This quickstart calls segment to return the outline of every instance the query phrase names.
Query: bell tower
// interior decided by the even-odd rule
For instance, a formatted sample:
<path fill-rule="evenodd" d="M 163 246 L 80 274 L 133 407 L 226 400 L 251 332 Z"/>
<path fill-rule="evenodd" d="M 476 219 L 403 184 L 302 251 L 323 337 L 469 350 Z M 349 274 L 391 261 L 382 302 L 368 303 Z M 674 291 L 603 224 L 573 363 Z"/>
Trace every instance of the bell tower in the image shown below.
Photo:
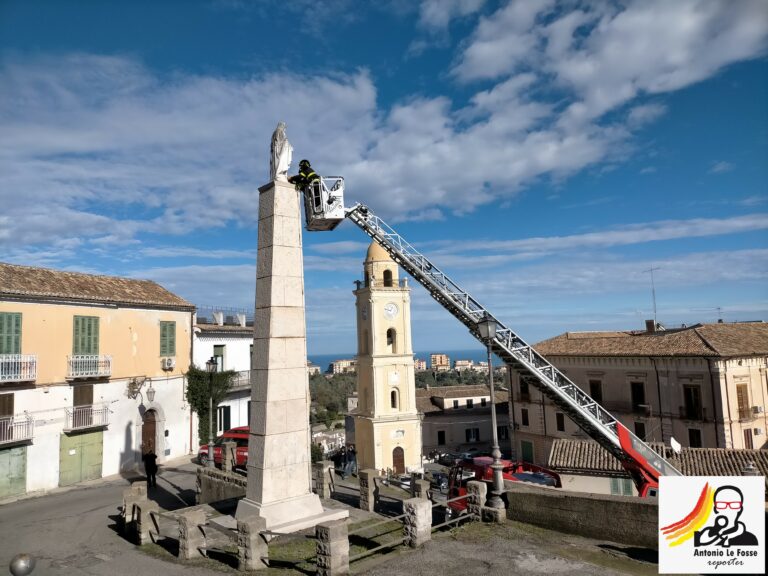
<path fill-rule="evenodd" d="M 355 416 L 355 440 L 359 468 L 392 469 L 398 474 L 421 468 L 421 421 L 416 408 L 414 366 L 410 324 L 410 290 L 406 279 L 399 279 L 399 268 L 386 251 L 374 241 L 369 247 L 364 265 L 364 281 L 357 281 L 356 300 L 358 348 L 357 371 L 358 406 Z"/>

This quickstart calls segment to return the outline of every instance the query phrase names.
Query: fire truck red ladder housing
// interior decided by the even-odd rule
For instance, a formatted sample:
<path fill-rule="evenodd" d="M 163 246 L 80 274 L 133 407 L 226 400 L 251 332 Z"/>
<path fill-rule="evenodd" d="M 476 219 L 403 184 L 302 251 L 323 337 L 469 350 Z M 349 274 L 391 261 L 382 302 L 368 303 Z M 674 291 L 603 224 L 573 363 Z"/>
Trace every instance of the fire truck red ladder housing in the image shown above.
<path fill-rule="evenodd" d="M 649 487 L 656 487 L 660 475 L 682 475 L 676 469 L 630 431 L 515 333 L 496 318 L 470 295 L 420 253 L 365 205 L 357 204 L 346 211 L 346 216 L 388 252 L 392 259 L 425 288 L 433 298 L 468 328 L 472 335 L 485 344 L 477 330 L 477 323 L 487 314 L 498 322 L 498 332 L 492 344 L 492 351 L 512 368 L 524 374 L 532 376 L 532 383 L 591 437 L 618 459 L 634 481 L 641 495 L 645 495 Z"/>

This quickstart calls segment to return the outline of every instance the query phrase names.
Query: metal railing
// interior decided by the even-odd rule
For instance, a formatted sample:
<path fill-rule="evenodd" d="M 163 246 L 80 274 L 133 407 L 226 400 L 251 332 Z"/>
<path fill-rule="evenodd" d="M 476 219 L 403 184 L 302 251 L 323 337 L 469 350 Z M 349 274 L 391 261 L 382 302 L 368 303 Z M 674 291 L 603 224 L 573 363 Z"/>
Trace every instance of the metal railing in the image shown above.
<path fill-rule="evenodd" d="M 103 427 L 109 425 L 109 411 L 107 405 L 86 405 L 82 406 L 76 406 L 72 408 L 65 408 L 66 417 L 64 430 L 71 431 L 99 427 Z"/>
<path fill-rule="evenodd" d="M 251 370 L 246 370 L 244 371 L 238 371 L 231 381 L 231 386 L 230 391 L 241 389 L 250 388 L 251 384 Z"/>
<path fill-rule="evenodd" d="M 31 440 L 34 433 L 34 420 L 29 414 L 18 416 L 0 418 L 0 445 Z"/>
<path fill-rule="evenodd" d="M 37 356 L 29 354 L 2 354 L 0 357 L 0 382 L 17 382 L 34 381 L 37 377 Z"/>
<path fill-rule="evenodd" d="M 104 377 L 111 376 L 112 372 L 112 355 L 72 355 L 67 357 L 67 379 L 94 377 Z"/>

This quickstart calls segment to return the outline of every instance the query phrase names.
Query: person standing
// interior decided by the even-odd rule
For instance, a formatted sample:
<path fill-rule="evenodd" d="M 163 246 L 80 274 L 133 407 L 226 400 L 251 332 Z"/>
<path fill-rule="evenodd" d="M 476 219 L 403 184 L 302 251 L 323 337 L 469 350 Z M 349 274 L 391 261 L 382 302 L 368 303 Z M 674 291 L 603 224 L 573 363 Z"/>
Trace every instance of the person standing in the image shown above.
<path fill-rule="evenodd" d="M 158 470 L 157 461 L 157 457 L 152 446 L 150 445 L 147 452 L 142 457 L 147 478 L 147 484 L 148 488 L 156 486 L 156 475 Z"/>

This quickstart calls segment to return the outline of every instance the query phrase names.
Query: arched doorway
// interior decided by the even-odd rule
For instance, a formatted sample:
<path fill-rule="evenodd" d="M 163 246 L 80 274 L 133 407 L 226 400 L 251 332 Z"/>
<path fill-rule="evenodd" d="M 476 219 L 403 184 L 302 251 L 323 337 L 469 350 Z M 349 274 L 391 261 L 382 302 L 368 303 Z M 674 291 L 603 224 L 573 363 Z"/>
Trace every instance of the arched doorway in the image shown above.
<path fill-rule="evenodd" d="M 153 408 L 145 412 L 143 416 L 142 437 L 142 454 L 147 453 L 151 447 L 157 454 L 158 447 L 156 445 L 156 433 L 157 413 Z"/>
<path fill-rule="evenodd" d="M 400 447 L 396 447 L 393 451 L 392 455 L 393 457 L 393 467 L 396 474 L 405 474 L 404 454 L 404 450 Z"/>

